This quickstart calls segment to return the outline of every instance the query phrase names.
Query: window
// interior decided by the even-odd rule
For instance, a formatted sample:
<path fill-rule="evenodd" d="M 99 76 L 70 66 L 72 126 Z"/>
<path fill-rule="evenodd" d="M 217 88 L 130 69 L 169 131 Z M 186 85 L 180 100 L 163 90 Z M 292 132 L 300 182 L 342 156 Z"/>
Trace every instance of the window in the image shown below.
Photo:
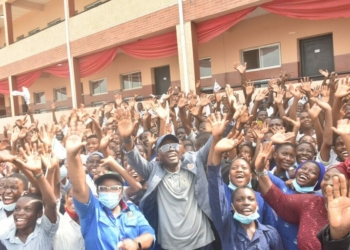
<path fill-rule="evenodd" d="M 43 92 L 35 92 L 34 95 L 34 102 L 35 104 L 39 104 L 46 103 L 45 93 Z"/>
<path fill-rule="evenodd" d="M 29 31 L 28 34 L 30 36 L 35 34 L 41 31 L 39 30 L 41 29 L 37 28 L 36 29 Z"/>
<path fill-rule="evenodd" d="M 24 35 L 19 36 L 17 37 L 17 41 L 24 39 Z"/>
<path fill-rule="evenodd" d="M 89 10 L 95 7 L 96 7 L 101 4 L 101 1 L 97 1 L 95 2 L 94 2 L 90 4 L 85 6 L 84 8 L 85 10 Z"/>
<path fill-rule="evenodd" d="M 247 70 L 251 70 L 267 68 L 277 67 L 281 66 L 280 53 L 280 45 L 278 44 L 273 44 L 275 45 L 270 45 L 252 49 L 242 51 L 242 61 L 247 63 Z"/>
<path fill-rule="evenodd" d="M 142 86 L 141 72 L 134 72 L 136 73 L 125 74 L 127 75 L 122 75 L 123 88 L 124 90 L 137 88 L 141 88 Z"/>
<path fill-rule="evenodd" d="M 38 114 L 47 113 L 47 110 L 45 109 L 38 109 L 40 110 L 35 110 L 35 113 Z"/>
<path fill-rule="evenodd" d="M 71 108 L 67 106 L 61 106 L 63 107 L 58 107 L 57 106 L 56 111 L 59 111 L 70 110 Z"/>
<path fill-rule="evenodd" d="M 203 78 L 207 78 L 212 76 L 211 67 L 211 59 L 209 58 L 203 58 L 205 59 L 200 59 L 199 62 L 200 72 L 200 76 L 201 80 Z"/>
<path fill-rule="evenodd" d="M 61 22 L 61 19 L 59 18 L 57 19 L 56 19 L 48 23 L 48 27 L 54 26 L 55 25 Z"/>
<path fill-rule="evenodd" d="M 54 93 L 55 101 L 67 100 L 67 94 L 66 87 L 64 87 L 62 88 L 54 89 Z"/>
<path fill-rule="evenodd" d="M 91 107 L 99 107 L 103 106 L 104 102 L 92 102 L 91 105 Z"/>
<path fill-rule="evenodd" d="M 107 80 L 105 79 L 102 79 L 98 80 L 90 81 L 91 94 L 94 95 L 103 94 L 107 93 Z"/>

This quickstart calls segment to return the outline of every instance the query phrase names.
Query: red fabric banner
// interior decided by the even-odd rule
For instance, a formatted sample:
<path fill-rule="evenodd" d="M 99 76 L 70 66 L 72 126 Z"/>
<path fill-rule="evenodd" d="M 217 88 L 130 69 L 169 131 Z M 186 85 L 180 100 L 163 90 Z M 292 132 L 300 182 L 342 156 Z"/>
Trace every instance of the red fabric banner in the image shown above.
<path fill-rule="evenodd" d="M 114 48 L 110 49 L 96 53 L 91 55 L 85 56 L 79 59 L 80 77 L 83 78 L 99 72 L 103 70 L 111 64 L 115 57 L 117 53 L 118 49 L 118 46 Z"/>
<path fill-rule="evenodd" d="M 256 9 L 256 7 L 246 9 L 213 19 L 200 23 L 197 26 L 197 30 L 198 44 L 201 44 L 207 42 L 216 37 L 220 35 L 227 30 L 240 21 L 247 15 Z"/>
<path fill-rule="evenodd" d="M 261 7 L 270 12 L 292 18 L 306 19 L 313 20 L 320 20 L 336 18 L 350 18 L 350 0 L 287 0 L 275 0 L 275 1 L 267 3 L 261 6 Z"/>
<path fill-rule="evenodd" d="M 37 70 L 37 71 L 30 72 L 16 77 L 17 83 L 17 90 L 21 91 L 23 86 L 29 88 L 40 76 L 42 72 L 41 70 Z"/>
<path fill-rule="evenodd" d="M 120 46 L 120 48 L 124 53 L 136 58 L 145 59 L 151 59 L 162 58 L 172 56 L 177 54 L 177 42 L 176 31 L 171 32 L 154 37 L 142 40 L 128 44 Z"/>
<path fill-rule="evenodd" d="M 59 77 L 65 78 L 69 78 L 69 67 L 68 62 L 66 62 L 53 66 L 49 67 L 44 69 L 43 71 Z"/>
<path fill-rule="evenodd" d="M 5 80 L 1 80 L 0 83 L 0 93 L 6 95 L 10 94 L 9 93 L 9 84 L 8 79 L 3 79 Z"/>

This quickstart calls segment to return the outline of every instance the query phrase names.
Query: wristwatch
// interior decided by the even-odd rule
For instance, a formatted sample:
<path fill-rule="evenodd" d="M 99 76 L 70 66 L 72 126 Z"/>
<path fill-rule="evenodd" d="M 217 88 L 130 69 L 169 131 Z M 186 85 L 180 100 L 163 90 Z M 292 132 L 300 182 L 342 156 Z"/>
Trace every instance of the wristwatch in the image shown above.
<path fill-rule="evenodd" d="M 265 169 L 261 172 L 255 171 L 255 173 L 259 180 L 260 177 L 267 176 L 268 173 L 266 169 Z"/>

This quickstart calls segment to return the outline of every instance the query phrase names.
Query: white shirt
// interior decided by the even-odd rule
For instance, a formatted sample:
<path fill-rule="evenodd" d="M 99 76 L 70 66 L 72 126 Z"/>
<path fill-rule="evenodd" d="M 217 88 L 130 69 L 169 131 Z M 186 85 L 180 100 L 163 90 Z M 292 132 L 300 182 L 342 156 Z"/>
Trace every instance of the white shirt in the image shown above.
<path fill-rule="evenodd" d="M 59 214 L 60 218 L 60 222 L 58 230 L 55 236 L 54 241 L 53 249 L 56 250 L 66 250 L 70 249 L 79 250 L 84 250 L 85 248 L 84 240 L 80 230 L 80 225 L 75 222 L 66 212 L 64 215 Z"/>
<path fill-rule="evenodd" d="M 57 218 L 57 222 L 52 224 L 45 214 L 42 217 L 42 221 L 40 224 L 36 224 L 34 231 L 28 237 L 24 244 L 16 235 L 16 227 L 13 227 L 4 234 L 0 236 L 0 239 L 7 249 L 12 250 L 21 250 L 52 249 L 53 245 L 53 240 L 56 233 L 58 229 L 59 223 L 59 217 Z"/>
<path fill-rule="evenodd" d="M 96 187 L 94 181 L 90 176 L 89 174 L 86 174 L 86 182 L 89 187 L 91 190 L 93 194 L 93 195 L 97 197 L 98 196 L 97 193 Z"/>
<path fill-rule="evenodd" d="M 14 221 L 13 215 L 12 214 L 8 217 L 3 207 L 1 205 L 0 210 L 0 235 L 4 234 L 4 233 L 10 229 L 10 228 L 15 226 Z"/>
<path fill-rule="evenodd" d="M 337 156 L 333 150 L 333 148 L 330 152 L 330 157 L 329 161 L 324 161 L 321 159 L 320 152 L 316 155 L 316 161 L 322 163 L 325 167 L 326 171 L 329 167 L 336 165 L 340 163 L 337 159 Z"/>

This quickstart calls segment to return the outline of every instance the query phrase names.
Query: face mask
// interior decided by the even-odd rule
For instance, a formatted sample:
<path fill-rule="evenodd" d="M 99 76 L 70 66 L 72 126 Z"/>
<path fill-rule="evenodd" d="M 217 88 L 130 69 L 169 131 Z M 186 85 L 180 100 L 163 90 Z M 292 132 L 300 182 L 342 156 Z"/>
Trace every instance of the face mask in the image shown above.
<path fill-rule="evenodd" d="M 3 201 L 0 201 L 0 208 L 3 208 Z"/>
<path fill-rule="evenodd" d="M 233 191 L 235 191 L 237 189 L 237 185 L 236 187 L 230 180 L 228 187 Z M 250 180 L 246 186 L 252 188 L 251 183 L 251 182 Z"/>
<path fill-rule="evenodd" d="M 14 203 L 10 204 L 3 204 L 3 208 L 8 212 L 10 212 L 14 211 L 16 204 L 17 203 Z"/>
<path fill-rule="evenodd" d="M 296 191 L 300 193 L 307 193 L 314 192 L 314 189 L 318 182 L 318 181 L 316 182 L 314 186 L 305 187 L 301 187 L 297 182 L 295 178 L 292 182 L 293 185 Z"/>
<path fill-rule="evenodd" d="M 259 210 L 257 209 L 254 213 L 248 216 L 243 215 L 241 214 L 236 211 L 234 213 L 233 218 L 243 224 L 249 224 L 254 221 L 258 219 L 260 216 L 257 211 Z"/>
<path fill-rule="evenodd" d="M 99 193 L 99 197 L 98 198 L 101 203 L 106 207 L 110 209 L 112 209 L 116 207 L 119 203 L 121 198 L 120 197 L 118 194 L 114 193 L 102 192 L 103 193 Z"/>
<path fill-rule="evenodd" d="M 61 181 L 67 176 L 67 169 L 65 165 L 63 165 L 60 167 L 60 171 Z"/>

